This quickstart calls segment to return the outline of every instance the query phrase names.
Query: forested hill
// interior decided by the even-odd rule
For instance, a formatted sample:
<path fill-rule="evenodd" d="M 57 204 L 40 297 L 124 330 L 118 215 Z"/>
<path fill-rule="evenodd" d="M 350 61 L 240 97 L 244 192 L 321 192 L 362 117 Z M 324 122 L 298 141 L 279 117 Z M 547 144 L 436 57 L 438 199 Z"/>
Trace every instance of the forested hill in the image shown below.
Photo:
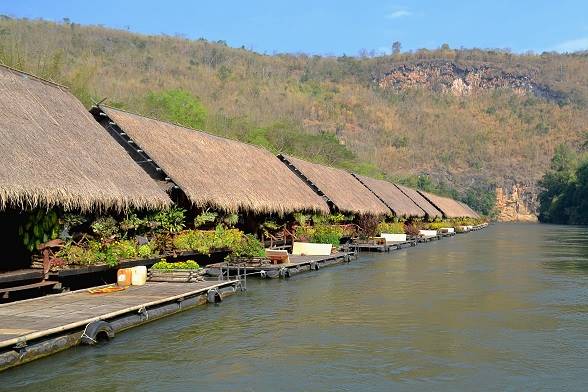
<path fill-rule="evenodd" d="M 382 176 L 426 188 L 456 194 L 483 211 L 493 204 L 495 187 L 504 187 L 507 192 L 516 183 L 526 194 L 527 205 L 533 210 L 538 181 L 548 168 L 555 148 L 562 143 L 577 151 L 583 144 L 588 127 L 588 54 L 559 55 L 554 53 L 517 55 L 503 51 L 455 50 L 445 46 L 433 51 L 424 50 L 387 56 L 325 57 L 302 55 L 263 55 L 243 49 L 227 47 L 225 43 L 166 36 L 147 36 L 93 26 L 2 18 L 0 22 L 0 62 L 65 84 L 87 105 L 107 97 L 110 105 L 172 121 L 218 134 L 261 145 L 273 150 L 375 176 Z"/>

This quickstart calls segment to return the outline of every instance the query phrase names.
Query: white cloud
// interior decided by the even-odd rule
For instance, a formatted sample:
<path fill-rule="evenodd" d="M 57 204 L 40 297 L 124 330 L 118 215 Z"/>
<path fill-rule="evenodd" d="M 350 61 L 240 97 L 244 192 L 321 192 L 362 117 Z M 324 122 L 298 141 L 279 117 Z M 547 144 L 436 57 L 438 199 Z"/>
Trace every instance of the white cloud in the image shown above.
<path fill-rule="evenodd" d="M 396 10 L 386 15 L 386 18 L 391 19 L 395 19 L 409 16 L 413 15 L 411 14 L 413 13 L 405 9 L 398 9 L 400 10 Z"/>
<path fill-rule="evenodd" d="M 560 43 L 553 48 L 555 51 L 562 52 L 573 52 L 585 50 L 588 50 L 588 37 L 581 38 L 565 41 Z"/>

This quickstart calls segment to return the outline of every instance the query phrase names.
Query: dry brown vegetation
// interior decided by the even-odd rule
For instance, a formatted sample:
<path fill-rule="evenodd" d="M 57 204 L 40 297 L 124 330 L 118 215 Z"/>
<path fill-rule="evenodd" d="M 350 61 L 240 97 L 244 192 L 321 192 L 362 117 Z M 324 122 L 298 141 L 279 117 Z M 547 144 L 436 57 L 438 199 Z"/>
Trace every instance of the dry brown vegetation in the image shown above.
<path fill-rule="evenodd" d="M 517 55 L 502 51 L 460 50 L 443 49 L 376 57 L 324 57 L 300 55 L 263 55 L 217 43 L 166 36 L 145 36 L 105 28 L 3 18 L 0 22 L 0 61 L 66 84 L 86 105 L 108 96 L 111 105 L 173 121 L 188 122 L 187 126 L 200 126 L 210 132 L 261 145 L 275 152 L 281 152 L 375 176 L 386 177 L 417 186 L 416 175 L 429 174 L 433 184 L 445 189 L 457 188 L 463 198 L 471 187 L 487 192 L 496 185 L 507 186 L 517 183 L 534 186 L 547 168 L 555 147 L 563 142 L 574 148 L 579 147 L 588 128 L 588 58 L 586 54 L 564 55 Z M 509 89 L 481 90 L 469 96 L 460 97 L 426 88 L 392 91 L 379 87 L 378 82 L 397 64 L 444 58 L 462 65 L 488 63 L 507 72 L 531 75 L 536 82 L 562 96 L 558 101 L 541 99 L 530 94 L 520 95 Z M 175 118 L 161 109 L 162 95 L 172 91 L 179 92 L 203 107 L 202 115 Z"/>

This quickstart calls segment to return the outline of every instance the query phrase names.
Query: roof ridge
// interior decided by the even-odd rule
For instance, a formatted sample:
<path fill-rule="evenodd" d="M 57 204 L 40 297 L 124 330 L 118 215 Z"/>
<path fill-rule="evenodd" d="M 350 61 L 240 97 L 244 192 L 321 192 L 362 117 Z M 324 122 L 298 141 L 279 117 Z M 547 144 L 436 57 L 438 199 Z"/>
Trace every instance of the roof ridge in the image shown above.
<path fill-rule="evenodd" d="M 192 131 L 196 131 L 215 138 L 226 140 L 247 145 L 269 153 L 275 156 L 273 152 L 261 146 L 251 143 L 227 137 L 214 134 L 205 130 L 191 127 L 169 121 L 156 118 L 155 117 L 123 109 L 117 108 L 104 104 L 93 105 L 99 108 L 106 108 L 141 117 L 151 120 L 174 126 Z"/>
<path fill-rule="evenodd" d="M 47 79 L 41 77 L 32 73 L 21 70 L 10 66 L 0 61 L 0 67 L 7 69 L 13 72 L 14 72 L 31 77 L 41 82 L 50 84 L 60 88 L 64 89 L 69 92 L 69 88 L 68 87 L 54 81 Z"/>

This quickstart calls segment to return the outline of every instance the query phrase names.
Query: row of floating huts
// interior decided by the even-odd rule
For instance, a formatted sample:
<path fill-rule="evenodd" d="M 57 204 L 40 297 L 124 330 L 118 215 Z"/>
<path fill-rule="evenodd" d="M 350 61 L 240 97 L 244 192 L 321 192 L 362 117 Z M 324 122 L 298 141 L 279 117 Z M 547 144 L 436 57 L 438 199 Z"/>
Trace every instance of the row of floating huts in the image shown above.
<path fill-rule="evenodd" d="M 467 205 L 451 199 L 282 154 L 276 156 L 263 148 L 209 134 L 103 105 L 95 105 L 88 111 L 65 87 L 8 67 L 0 66 L 0 224 L 9 244 L 19 243 L 19 235 L 10 224 L 12 216 L 35 208 L 109 212 L 164 209 L 176 204 L 201 210 L 209 208 L 242 214 L 252 219 L 259 215 L 284 216 L 302 211 L 320 214 L 339 213 L 408 219 L 481 218 Z M 122 293 L 116 292 L 107 297 L 97 297 L 83 290 L 0 305 L 0 370 L 20 364 L 84 342 L 94 342 L 101 334 L 110 337 L 116 332 L 206 302 L 217 302 L 227 293 L 234 292 L 243 282 L 221 274 L 220 281 L 173 284 L 163 282 L 134 287 Z M 14 271 L 5 271 L 23 267 L 14 261 L 21 256 L 16 246 L 4 250 L 0 262 L 0 284 L 8 282 Z M 316 259 L 302 256 L 294 269 L 312 268 L 349 259 L 350 253 L 343 253 Z"/>
<path fill-rule="evenodd" d="M 455 200 L 285 155 L 276 155 L 259 147 L 102 105 L 93 106 L 89 111 L 63 86 L 5 66 L 0 67 L 0 209 L 8 238 L 16 243 L 19 235 L 8 226 L 10 214 L 33 208 L 59 208 L 78 211 L 113 211 L 161 209 L 176 204 L 202 209 L 209 208 L 248 215 L 285 215 L 300 211 L 326 214 L 332 212 L 405 218 L 479 218 L 478 214 L 466 205 Z M 18 259 L 17 250 L 13 249 L 0 264 L 0 271 Z"/>
<path fill-rule="evenodd" d="M 479 217 L 474 211 L 457 201 L 366 177 L 353 175 L 345 171 L 282 155 L 276 156 L 261 148 L 105 106 L 96 106 L 89 111 L 64 87 L 3 66 L 0 70 L 0 129 L 1 133 L 0 206 L 45 207 L 60 205 L 69 209 L 89 209 L 164 208 L 172 203 L 169 193 L 179 189 L 196 206 L 210 206 L 229 211 L 245 210 L 255 212 L 284 214 L 296 211 L 328 212 L 334 209 L 344 212 L 363 214 L 432 217 Z"/>

